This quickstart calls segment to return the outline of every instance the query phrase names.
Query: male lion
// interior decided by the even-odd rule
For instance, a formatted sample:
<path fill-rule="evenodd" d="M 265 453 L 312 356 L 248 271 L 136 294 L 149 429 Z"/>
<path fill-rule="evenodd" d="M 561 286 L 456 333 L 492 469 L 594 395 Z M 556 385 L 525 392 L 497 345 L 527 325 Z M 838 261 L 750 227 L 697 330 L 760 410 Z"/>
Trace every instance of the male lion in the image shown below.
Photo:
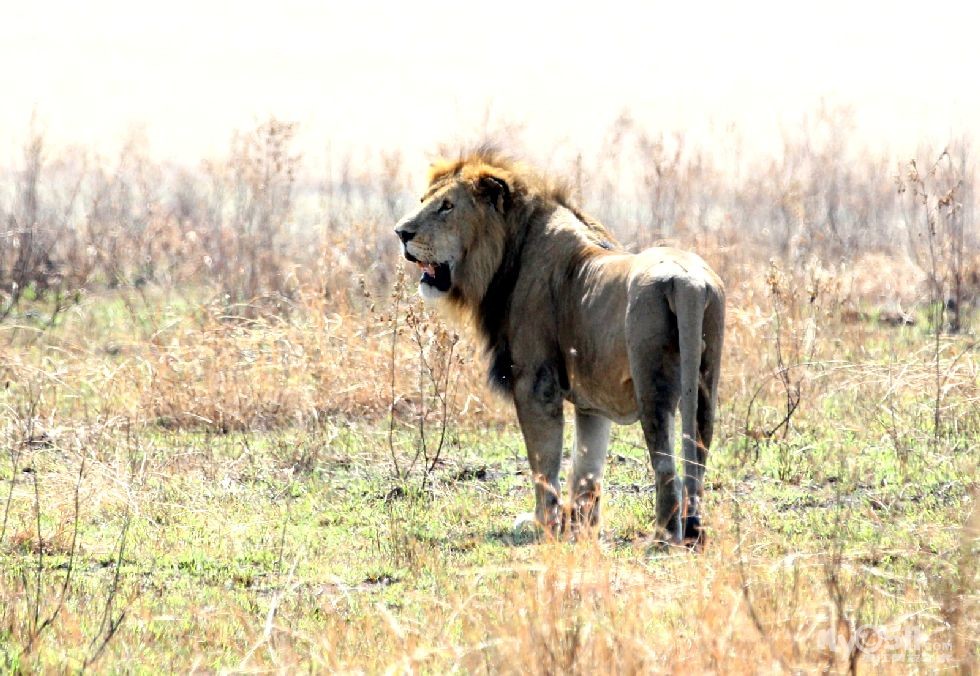
<path fill-rule="evenodd" d="M 572 523 L 598 524 L 600 491 L 611 421 L 626 425 L 640 419 L 656 477 L 658 531 L 671 543 L 702 541 L 699 507 L 707 452 L 712 436 L 724 327 L 724 287 L 717 275 L 695 254 L 658 246 L 633 255 L 624 251 L 600 224 L 572 206 L 565 192 L 492 150 L 482 149 L 460 159 L 433 165 L 421 206 L 395 227 L 406 258 L 421 267 L 420 294 L 427 299 L 440 299 L 471 317 L 484 338 L 490 359 L 490 382 L 513 397 L 535 482 L 536 520 L 552 533 L 561 523 L 559 476 L 562 453 L 564 400 L 575 406 L 576 438 L 570 486 Z M 680 402 L 682 421 L 683 483 L 675 471 L 672 419 Z"/>

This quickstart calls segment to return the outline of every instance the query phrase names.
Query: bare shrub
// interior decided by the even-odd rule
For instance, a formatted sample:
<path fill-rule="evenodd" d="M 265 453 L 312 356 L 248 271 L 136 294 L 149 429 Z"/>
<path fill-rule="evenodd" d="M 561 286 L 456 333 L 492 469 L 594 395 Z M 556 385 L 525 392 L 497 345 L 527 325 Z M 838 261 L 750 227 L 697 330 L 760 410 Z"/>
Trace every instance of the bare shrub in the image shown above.
<path fill-rule="evenodd" d="M 209 267 L 227 298 L 234 304 L 278 297 L 290 298 L 295 289 L 287 254 L 295 250 L 289 239 L 292 234 L 289 221 L 293 204 L 293 190 L 299 158 L 291 148 L 296 128 L 295 124 L 281 122 L 273 118 L 253 131 L 235 136 L 229 161 L 212 176 L 221 207 L 209 213 L 207 250 L 210 256 Z"/>
<path fill-rule="evenodd" d="M 903 215 L 908 237 L 908 246 L 912 259 L 927 273 L 931 306 L 930 318 L 934 331 L 941 332 L 946 329 L 956 334 L 963 329 L 963 313 L 968 294 L 969 259 L 967 255 L 968 245 L 976 245 L 976 228 L 973 222 L 973 171 L 968 163 L 969 149 L 962 141 L 950 153 L 950 148 L 945 148 L 935 161 L 924 165 L 914 159 L 908 162 L 896 179 L 899 195 L 903 197 Z M 967 238 L 968 227 L 974 236 Z"/>
<path fill-rule="evenodd" d="M 45 156 L 43 135 L 32 126 L 31 131 L 23 152 L 23 167 L 18 171 L 12 205 L 6 210 L 0 210 L 3 230 L 0 234 L 0 321 L 10 315 L 24 299 L 31 301 L 51 295 L 55 298 L 54 315 L 60 308 L 60 302 L 64 286 L 64 271 L 58 260 L 57 242 L 68 213 L 59 213 L 59 206 L 45 196 L 44 173 Z M 75 194 L 71 194 L 63 208 L 69 213 L 74 205 Z"/>

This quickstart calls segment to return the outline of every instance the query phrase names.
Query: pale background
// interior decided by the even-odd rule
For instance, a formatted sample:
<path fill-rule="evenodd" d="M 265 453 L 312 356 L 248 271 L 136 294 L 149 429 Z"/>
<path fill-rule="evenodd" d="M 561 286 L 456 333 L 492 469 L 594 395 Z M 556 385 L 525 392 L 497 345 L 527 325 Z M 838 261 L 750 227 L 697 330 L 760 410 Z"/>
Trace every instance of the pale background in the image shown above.
<path fill-rule="evenodd" d="M 980 119 L 980 88 L 978 84 L 980 9 L 974 4 L 818 2 L 654 3 L 644 6 L 616 3 L 547 8 L 528 2 L 391 3 L 233 2 L 99 0 L 95 2 L 3 2 L 0 14 L 0 162 L 15 161 L 33 114 L 51 144 L 76 144 L 110 154 L 127 135 L 141 134 L 154 158 L 190 162 L 225 152 L 234 129 L 249 128 L 269 115 L 301 123 L 304 154 L 315 157 L 327 149 L 396 148 L 412 156 L 443 142 L 469 142 L 487 126 L 520 123 L 525 141 L 543 150 L 560 144 L 588 152 L 600 144 L 611 123 L 625 108 L 652 129 L 681 130 L 704 140 L 736 128 L 752 151 L 778 150 L 780 130 L 790 129 L 823 102 L 851 107 L 856 134 L 871 146 L 905 154 L 923 143 L 940 145 L 953 136 L 972 136 Z"/>

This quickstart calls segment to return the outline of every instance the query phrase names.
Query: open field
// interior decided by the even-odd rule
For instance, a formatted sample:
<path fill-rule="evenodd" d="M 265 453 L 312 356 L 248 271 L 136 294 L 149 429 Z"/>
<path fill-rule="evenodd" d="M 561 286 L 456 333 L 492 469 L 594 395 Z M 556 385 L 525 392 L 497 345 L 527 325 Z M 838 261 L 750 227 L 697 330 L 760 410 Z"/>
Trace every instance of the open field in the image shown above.
<path fill-rule="evenodd" d="M 765 279 L 746 279 L 733 296 L 720 419 L 721 435 L 710 457 L 706 511 L 710 538 L 703 554 L 651 548 L 652 476 L 637 428 L 617 428 L 607 479 L 606 523 L 597 543 L 531 543 L 510 531 L 513 518 L 533 505 L 522 445 L 507 407 L 483 390 L 480 361 L 464 339 L 455 346 L 446 388 L 419 387 L 420 354 L 438 371 L 449 353 L 441 325 L 408 299 L 377 301 L 406 320 L 392 354 L 393 315 L 377 308 L 330 314 L 315 294 L 287 317 L 231 318 L 226 308 L 179 295 L 120 292 L 88 295 L 42 333 L 30 326 L 30 312 L 5 327 L 1 354 L 3 530 L 0 542 L 0 657 L 7 668 L 30 670 L 259 670 L 470 671 L 717 670 L 869 669 L 896 672 L 969 669 L 980 651 L 976 561 L 980 359 L 970 337 L 936 338 L 920 325 L 895 328 L 869 322 L 846 323 L 831 300 L 797 303 L 785 289 L 780 302 L 770 270 L 768 301 Z M 785 425 L 787 393 L 799 392 L 799 404 Z M 433 458 L 445 420 L 448 424 L 440 457 Z M 410 468 L 423 440 L 425 456 Z"/>
<path fill-rule="evenodd" d="M 845 117 L 822 108 L 798 137 L 785 136 L 780 157 L 744 161 L 737 147 L 695 148 L 678 135 L 652 134 L 626 115 L 615 123 L 601 157 L 558 157 L 551 166 L 631 250 L 663 241 L 698 251 L 726 281 L 729 299 L 719 416 L 707 474 L 707 547 L 700 553 L 654 547 L 652 473 L 636 427 L 616 428 L 606 479 L 602 532 L 577 543 L 539 542 L 511 527 L 534 504 L 527 465 L 511 407 L 486 389 L 483 356 L 467 330 L 449 325 L 420 304 L 400 262 L 392 223 L 418 197 L 400 154 L 384 152 L 360 167 L 350 158 L 320 174 L 302 166 L 290 125 L 274 120 L 235 137 L 228 156 L 191 170 L 153 164 L 135 143 L 109 162 L 80 151 L 52 157 L 39 133 L 24 143 L 23 162 L 0 177 L 0 671 L 273 671 L 575 673 L 636 671 L 970 673 L 980 665 L 979 515 L 980 359 L 976 335 L 980 272 L 975 175 L 967 141 L 892 163 L 853 144 Z"/>
<path fill-rule="evenodd" d="M 550 4 L 526 2 L 164 2 L 41 0 L 0 5 L 0 674 L 638 674 L 980 674 L 980 89 L 977 78 L 980 3 L 615 2 Z M 571 472 L 574 411 L 557 399 L 563 388 L 607 411 L 630 405 L 591 382 L 619 370 L 600 349 L 618 342 L 578 319 L 580 307 L 604 330 L 622 313 L 591 285 L 616 265 L 580 268 L 592 255 L 558 241 L 629 252 L 661 245 L 698 253 L 725 283 L 725 333 L 718 402 L 701 503 L 705 543 L 668 547 L 657 530 L 656 480 L 639 425 L 614 427 L 600 493 L 603 522 L 570 536 L 542 535 L 529 520 L 535 488 L 512 403 L 489 389 L 486 341 L 418 297 L 415 258 L 438 290 L 480 307 L 498 382 L 533 387 L 542 448 L 564 433 L 563 482 Z M 628 331 L 685 316 L 700 294 L 683 280 L 631 274 Z M 682 375 L 687 393 L 698 330 L 682 319 L 639 337 L 629 350 Z M 473 195 L 432 185 L 440 167 L 471 154 L 502 157 L 512 176 L 466 172 Z M 608 380 L 633 383 L 643 405 L 673 395 L 669 377 L 635 368 Z M 715 371 L 718 298 L 714 276 L 701 334 L 707 375 Z M 583 448 L 597 440 L 602 422 L 581 415 Z M 442 228 L 415 227 L 419 198 Z M 528 351 L 523 335 L 544 324 L 542 344 Z M 535 185 L 569 210 L 537 201 Z"/>

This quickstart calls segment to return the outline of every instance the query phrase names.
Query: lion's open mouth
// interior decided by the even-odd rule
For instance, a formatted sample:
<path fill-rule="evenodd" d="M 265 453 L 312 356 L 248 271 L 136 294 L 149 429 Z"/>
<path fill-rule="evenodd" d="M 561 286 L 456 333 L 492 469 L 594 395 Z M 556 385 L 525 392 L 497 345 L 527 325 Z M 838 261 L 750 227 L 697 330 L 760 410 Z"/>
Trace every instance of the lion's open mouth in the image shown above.
<path fill-rule="evenodd" d="M 451 272 L 449 264 L 445 263 L 424 263 L 420 261 L 416 261 L 422 273 L 420 284 L 427 284 L 442 292 L 448 292 L 451 286 Z"/>

